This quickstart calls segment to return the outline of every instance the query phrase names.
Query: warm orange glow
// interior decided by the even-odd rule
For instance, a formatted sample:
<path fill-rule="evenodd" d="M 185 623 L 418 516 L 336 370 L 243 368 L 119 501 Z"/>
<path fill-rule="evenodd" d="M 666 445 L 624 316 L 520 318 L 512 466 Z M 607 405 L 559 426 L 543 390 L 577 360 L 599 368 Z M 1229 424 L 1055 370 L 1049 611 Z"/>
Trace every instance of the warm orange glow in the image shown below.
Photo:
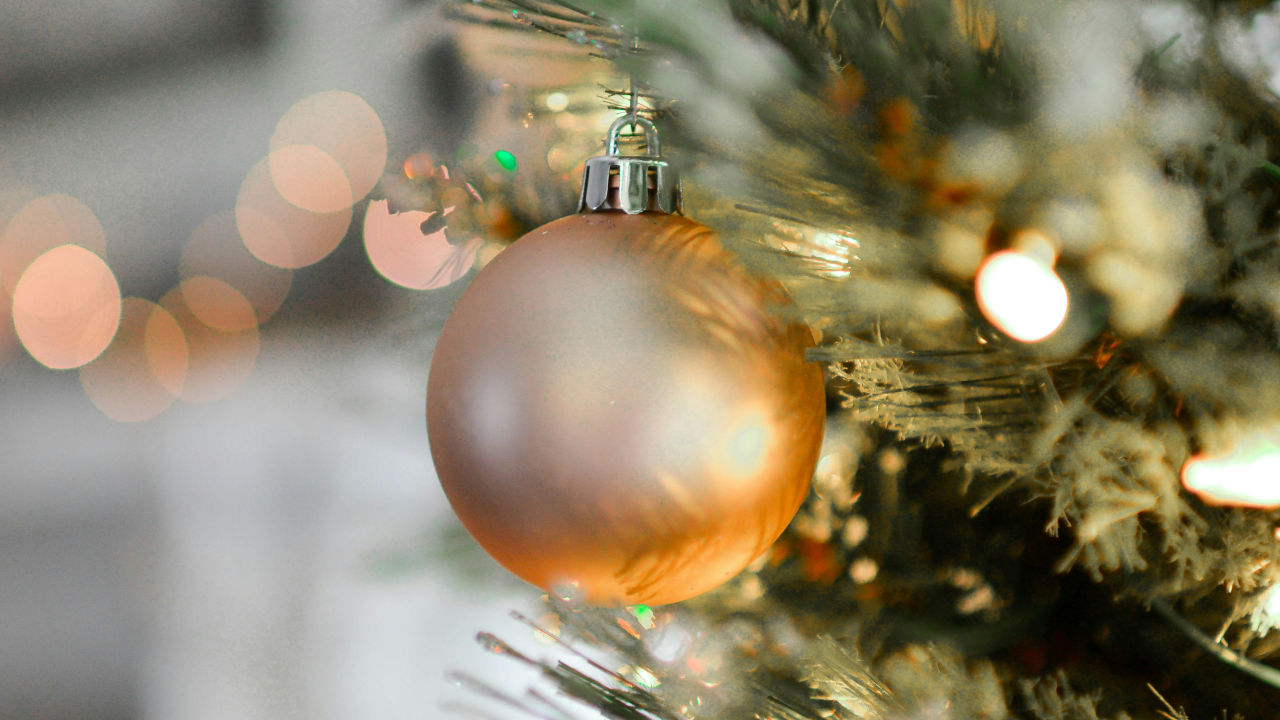
<path fill-rule="evenodd" d="M 271 174 L 282 196 L 302 208 L 318 212 L 331 212 L 348 207 L 369 193 L 384 173 L 387 157 L 387 141 L 384 128 L 376 111 L 358 95 L 343 91 L 326 91 L 309 96 L 293 105 L 279 121 L 271 138 Z M 323 180 L 305 181 L 306 168 L 316 171 Z"/>
<path fill-rule="evenodd" d="M 249 375 L 255 363 L 259 348 L 257 324 L 242 329 L 222 330 L 203 321 L 201 316 L 208 317 L 217 324 L 233 327 L 252 315 L 251 307 L 246 299 L 228 285 L 212 278 L 197 277 L 186 280 L 162 298 L 160 304 L 179 324 L 186 338 L 189 354 L 189 373 L 178 394 L 182 400 L 195 403 L 208 402 L 222 398 L 234 391 Z M 191 305 L 201 308 L 198 313 Z"/>
<path fill-rule="evenodd" d="M 267 160 L 274 187 L 285 200 L 304 210 L 320 213 L 336 212 L 350 207 L 354 201 L 351 185 L 346 173 L 334 158 L 323 150 L 312 145 L 290 145 L 271 151 Z"/>
<path fill-rule="evenodd" d="M 39 193 L 22 186 L 14 185 L 5 185 L 0 191 L 0 245 L 3 245 L 4 231 L 10 220 L 29 203 L 40 197 Z"/>
<path fill-rule="evenodd" d="M 0 189 L 0 277 L 4 276 L 6 258 L 4 252 L 4 229 L 11 218 L 31 201 L 38 197 L 38 193 L 19 186 L 13 186 Z M 11 302 L 10 293 L 6 290 L 0 290 L 0 364 L 6 361 L 11 353 L 18 345 L 11 320 Z M 8 287 L 0 281 L 0 288 Z M 12 279 L 16 285 L 17 276 Z"/>
<path fill-rule="evenodd" d="M 1234 449 L 1224 453 L 1211 455 L 1205 454 L 1194 456 L 1183 465 L 1182 480 L 1185 487 L 1209 504 L 1265 508 L 1280 507 L 1280 424 L 1252 432 L 1242 438 Z"/>
<path fill-rule="evenodd" d="M 179 268 L 182 278 L 190 278 L 203 275 L 217 278 L 226 282 L 240 292 L 254 306 L 259 324 L 264 322 L 278 310 L 289 292 L 292 278 L 291 271 L 262 263 L 249 253 L 240 238 L 232 213 L 219 213 L 208 218 L 193 231 L 183 250 Z"/>
<path fill-rule="evenodd" d="M 480 242 L 472 237 L 457 245 L 450 243 L 443 228 L 424 236 L 420 226 L 435 214 L 416 210 L 391 214 L 386 199 L 369 202 L 364 222 L 364 238 L 366 251 L 375 269 L 387 279 L 401 286 L 419 290 L 443 287 L 461 278 L 473 265 Z"/>
<path fill-rule="evenodd" d="M 0 291 L 0 364 L 7 360 L 10 353 L 17 344 L 12 323 L 5 320 L 12 317 L 10 299 L 7 293 Z"/>
<path fill-rule="evenodd" d="M 4 226 L 0 241 L 0 278 L 6 291 L 12 294 L 20 276 L 30 263 L 43 253 L 61 245 L 80 245 L 102 257 L 106 255 L 105 234 L 98 220 L 91 210 L 74 198 L 60 193 L 33 198 L 15 212 Z"/>
<path fill-rule="evenodd" d="M 411 179 L 428 179 L 434 176 L 435 172 L 435 167 L 432 157 L 426 153 L 416 153 L 405 160 L 402 170 L 405 176 Z"/>
<path fill-rule="evenodd" d="M 245 246 L 258 260 L 277 267 L 292 269 L 308 266 L 322 259 L 335 249 L 345 234 L 351 221 L 351 209 L 347 208 L 331 213 L 316 213 L 301 209 L 283 198 L 272 183 L 267 161 L 263 160 L 253 166 L 242 183 L 237 198 L 235 211 L 236 225 Z"/>
<path fill-rule="evenodd" d="M 1045 339 L 1059 328 L 1066 318 L 1069 300 L 1066 288 L 1051 266 L 1039 259 L 1013 250 L 1005 250 L 990 255 L 979 268 L 975 282 L 976 299 L 985 317 L 1002 332 L 1016 340 L 1029 343 Z"/>
<path fill-rule="evenodd" d="M 109 348 L 92 363 L 80 368 L 80 379 L 87 396 L 107 417 L 120 422 L 139 422 L 151 419 L 165 410 L 179 394 L 185 381 L 188 369 L 188 350 L 184 333 L 176 320 L 160 306 L 139 298 L 128 298 L 123 301 L 120 328 Z"/>
<path fill-rule="evenodd" d="M 185 304 L 199 320 L 212 329 L 228 332 L 243 331 L 257 327 L 257 319 L 253 307 L 243 295 L 230 285 L 218 279 L 206 276 L 197 276 L 184 281 L 180 287 Z"/>
<path fill-rule="evenodd" d="M 53 369 L 75 368 L 90 362 L 106 348 L 117 330 L 121 311 L 121 296 L 115 276 L 103 260 L 92 252 L 77 245 L 64 245 L 48 251 L 31 262 L 19 279 L 14 290 L 11 310 L 17 337 L 36 360 Z"/>
<path fill-rule="evenodd" d="M 1042 231 L 1032 228 L 1025 228 L 1015 233 L 1009 243 L 1010 249 L 1036 260 L 1046 267 L 1053 267 L 1057 259 L 1057 248 L 1051 239 Z"/>

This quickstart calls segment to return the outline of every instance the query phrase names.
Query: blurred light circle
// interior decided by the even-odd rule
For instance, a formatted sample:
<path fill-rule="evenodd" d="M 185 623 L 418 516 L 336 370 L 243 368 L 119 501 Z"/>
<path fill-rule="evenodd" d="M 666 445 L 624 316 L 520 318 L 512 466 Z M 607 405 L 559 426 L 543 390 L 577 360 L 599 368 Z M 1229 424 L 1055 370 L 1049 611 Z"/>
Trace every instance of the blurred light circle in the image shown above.
<path fill-rule="evenodd" d="M 384 172 L 387 159 L 387 139 L 383 125 L 376 111 L 361 96 L 345 91 L 326 91 L 311 95 L 295 103 L 278 122 L 270 141 L 272 155 L 291 146 L 306 146 L 319 150 L 333 161 L 347 182 L 350 196 L 345 207 L 361 199 L 371 191 Z M 290 187 L 289 172 L 276 176 L 276 163 L 272 163 L 272 174 L 283 186 Z M 292 190 L 282 191 L 283 196 L 293 201 Z M 322 164 L 314 155 L 304 162 Z M 319 212 L 331 212 L 341 208 L 326 207 Z M 299 207 L 310 208 L 308 204 L 298 203 Z"/>
<path fill-rule="evenodd" d="M 349 227 L 352 215 L 350 207 L 330 213 L 316 213 L 301 209 L 281 197 L 271 180 L 267 159 L 253 165 L 240 186 L 235 209 L 236 225 L 245 246 L 260 261 L 280 268 L 295 269 L 313 264 L 324 258 L 337 247 Z"/>
<path fill-rule="evenodd" d="M 1051 335 L 1061 326 L 1067 315 L 1069 299 L 1065 285 L 1050 266 L 1040 260 L 1014 250 L 1004 250 L 993 254 L 987 258 L 979 269 L 975 281 L 975 293 L 978 304 L 985 317 L 999 330 L 1015 340 L 1028 343 L 1040 341 Z"/>
<path fill-rule="evenodd" d="M 12 218 L 30 202 L 40 197 L 39 193 L 25 187 L 17 185 L 7 185 L 0 189 L 0 237 L 2 237 L 4 228 Z"/>
<path fill-rule="evenodd" d="M 1200 454 L 1189 459 L 1182 468 L 1182 480 L 1185 488 L 1209 504 L 1262 508 L 1280 508 L 1280 423 L 1245 434 L 1239 439 L 1234 448 L 1219 454 Z"/>
<path fill-rule="evenodd" d="M 436 172 L 433 159 L 430 154 L 423 152 L 419 152 L 407 158 L 404 163 L 402 168 L 405 176 L 411 179 L 428 179 L 434 176 Z"/>
<path fill-rule="evenodd" d="M 193 230 L 182 252 L 179 268 L 182 277 L 210 276 L 223 280 L 240 292 L 254 306 L 259 324 L 264 322 L 278 310 L 289 292 L 293 275 L 290 271 L 263 263 L 248 252 L 239 235 L 234 215 L 228 212 L 210 216 Z"/>
<path fill-rule="evenodd" d="M 77 245 L 92 251 L 101 257 L 106 255 L 105 233 L 94 213 L 82 203 L 74 198 L 62 193 L 36 197 L 26 203 L 8 219 L 0 236 L 0 280 L 8 292 L 13 293 L 19 277 L 33 260 L 50 249 L 65 245 Z"/>
<path fill-rule="evenodd" d="M 554 112 L 559 112 L 565 110 L 569 104 L 569 98 L 567 94 L 563 92 L 557 91 L 546 95 L 545 103 L 548 109 Z"/>
<path fill-rule="evenodd" d="M 274 186 L 284 199 L 302 209 L 318 213 L 336 212 L 350 207 L 355 201 L 350 182 L 343 168 L 325 151 L 312 145 L 290 145 L 270 152 L 267 161 Z"/>
<path fill-rule="evenodd" d="M 251 303 L 235 288 L 221 280 L 206 276 L 197 276 L 183 281 L 179 287 L 186 306 L 203 323 L 213 329 L 228 332 L 244 331 L 257 328 L 257 318 Z"/>
<path fill-rule="evenodd" d="M 211 278 L 196 277 L 185 280 L 161 298 L 160 304 L 179 324 L 186 339 L 189 353 L 189 371 L 178 398 L 191 403 L 210 402 L 229 395 L 248 377 L 255 363 L 259 349 L 259 337 L 256 323 L 244 329 L 221 330 L 200 319 L 202 315 L 219 324 L 235 326 L 238 321 L 253 314 L 248 301 L 230 286 Z M 191 305 L 200 308 L 198 313 Z"/>
<path fill-rule="evenodd" d="M 121 296 L 116 278 L 105 262 L 91 251 L 77 245 L 64 245 L 45 252 L 30 263 L 19 279 L 14 290 L 11 309 L 16 333 L 22 344 L 36 360 L 53 369 L 75 368 L 90 362 L 108 346 L 118 327 L 121 314 Z"/>
<path fill-rule="evenodd" d="M 17 344 L 17 340 L 14 332 L 13 323 L 0 320 L 0 364 L 7 360 L 10 353 Z M 12 318 L 11 300 L 8 293 L 0 292 L 0 318 Z"/>
<path fill-rule="evenodd" d="M 443 228 L 424 236 L 421 230 L 422 224 L 435 214 L 421 211 L 409 211 L 391 214 L 386 199 L 369 202 L 363 228 L 366 251 L 375 269 L 389 281 L 410 289 L 422 290 L 443 287 L 462 277 L 474 263 L 479 240 L 472 238 L 457 246 L 449 242 Z"/>
<path fill-rule="evenodd" d="M 155 417 L 171 405 L 182 389 L 188 372 L 189 356 L 185 335 L 177 320 L 161 306 L 139 298 L 128 298 L 123 301 L 120 328 L 108 349 L 93 362 L 80 369 L 80 380 L 86 394 L 94 405 L 109 418 L 121 422 L 141 422 Z"/>

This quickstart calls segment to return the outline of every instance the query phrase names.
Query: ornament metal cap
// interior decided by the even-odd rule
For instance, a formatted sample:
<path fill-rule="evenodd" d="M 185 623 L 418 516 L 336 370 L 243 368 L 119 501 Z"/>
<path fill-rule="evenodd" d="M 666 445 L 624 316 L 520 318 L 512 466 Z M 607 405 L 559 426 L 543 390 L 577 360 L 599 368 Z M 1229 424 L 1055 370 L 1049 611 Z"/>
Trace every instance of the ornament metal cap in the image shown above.
<path fill-rule="evenodd" d="M 607 134 L 605 155 L 589 159 L 585 162 L 582 188 L 578 212 L 620 210 L 628 214 L 637 214 L 645 212 L 680 213 L 682 203 L 680 182 L 677 172 L 662 157 L 656 128 L 647 118 L 628 115 L 615 120 Z M 647 155 L 638 156 L 618 155 L 618 139 L 622 128 L 628 125 L 644 129 Z"/>

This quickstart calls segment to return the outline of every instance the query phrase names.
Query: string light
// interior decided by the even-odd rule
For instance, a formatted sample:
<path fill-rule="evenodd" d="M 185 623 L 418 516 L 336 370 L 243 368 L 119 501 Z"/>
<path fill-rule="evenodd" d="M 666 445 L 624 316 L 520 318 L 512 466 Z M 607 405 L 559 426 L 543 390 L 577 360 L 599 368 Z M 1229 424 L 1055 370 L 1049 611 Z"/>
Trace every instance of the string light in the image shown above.
<path fill-rule="evenodd" d="M 11 311 L 16 335 L 33 358 L 52 369 L 67 369 L 79 367 L 91 361 L 106 349 L 116 332 L 121 317 L 121 297 L 117 280 L 109 267 L 98 255 L 80 245 L 62 245 L 40 255 L 25 270 L 14 288 Z"/>
<path fill-rule="evenodd" d="M 1185 463 L 1182 470 L 1182 480 L 1185 487 L 1206 502 L 1213 504 L 1265 508 L 1280 507 L 1280 423 L 1250 433 L 1241 438 L 1234 448 L 1225 453 L 1196 455 Z"/>
<path fill-rule="evenodd" d="M 1069 299 L 1066 287 L 1050 265 L 1042 258 L 1015 250 L 1003 250 L 990 255 L 979 268 L 975 282 L 977 302 L 985 317 L 1002 332 L 1016 340 L 1027 343 L 1037 342 L 1050 336 L 1061 326 L 1067 315 Z"/>

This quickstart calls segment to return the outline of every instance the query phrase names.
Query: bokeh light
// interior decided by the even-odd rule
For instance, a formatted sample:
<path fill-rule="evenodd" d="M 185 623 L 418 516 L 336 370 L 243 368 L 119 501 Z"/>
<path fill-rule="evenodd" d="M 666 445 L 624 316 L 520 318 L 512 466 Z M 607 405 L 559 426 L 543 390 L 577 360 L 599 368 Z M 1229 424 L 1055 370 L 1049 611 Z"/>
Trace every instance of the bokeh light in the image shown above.
<path fill-rule="evenodd" d="M 1016 340 L 1028 343 L 1040 341 L 1054 333 L 1063 323 L 1067 315 L 1069 299 L 1065 285 L 1050 266 L 1040 259 L 1014 250 L 1003 250 L 990 255 L 978 270 L 975 282 L 976 299 L 983 314 L 997 329 Z"/>
<path fill-rule="evenodd" d="M 269 171 L 274 183 L 281 196 L 298 207 L 315 212 L 329 213 L 348 208 L 370 192 L 383 174 L 387 158 L 387 138 L 382 122 L 374 109 L 358 95 L 343 91 L 327 91 L 308 96 L 293 105 L 278 122 L 270 141 Z"/>
<path fill-rule="evenodd" d="M 90 362 L 108 346 L 118 327 L 121 311 L 121 297 L 117 280 L 109 267 L 98 255 L 79 245 L 62 245 L 46 252 L 30 263 L 17 281 L 13 294 L 11 311 L 16 335 L 35 360 L 53 369 L 75 368 Z"/>
<path fill-rule="evenodd" d="M 245 297 L 236 289 L 222 280 L 207 276 L 196 276 L 183 281 L 180 287 L 187 308 L 203 323 L 213 329 L 225 332 L 238 332 L 256 328 L 258 324 L 255 310 Z"/>
<path fill-rule="evenodd" d="M 1262 595 L 1250 618 L 1251 629 L 1260 635 L 1268 633 L 1273 629 L 1280 626 L 1280 584 L 1273 584 Z"/>
<path fill-rule="evenodd" d="M 12 317 L 10 297 L 7 292 L 0 292 L 0 364 L 5 361 L 18 342 L 13 328 L 13 323 L 5 320 Z"/>
<path fill-rule="evenodd" d="M 1241 438 L 1234 448 L 1225 453 L 1196 455 L 1189 459 L 1182 468 L 1182 480 L 1185 487 L 1209 504 L 1265 508 L 1280 507 L 1280 423 L 1250 433 Z"/>
<path fill-rule="evenodd" d="M 4 272 L 6 259 L 3 252 L 4 244 L 4 229 L 10 219 L 29 202 L 39 196 L 34 191 L 18 186 L 0 188 L 0 277 L 4 277 Z M 10 292 L 3 289 L 0 293 L 0 318 L 4 318 L 0 323 L 0 363 L 3 363 L 17 346 L 17 340 L 13 330 L 12 322 L 8 321 L 11 316 Z M 0 282 L 0 288 L 5 286 Z"/>
<path fill-rule="evenodd" d="M 280 268 L 295 269 L 313 264 L 324 258 L 337 247 L 349 227 L 352 215 L 350 207 L 327 213 L 317 213 L 301 209 L 283 198 L 272 183 L 267 160 L 262 160 L 251 168 L 240 187 L 235 208 L 236 225 L 244 245 L 258 260 Z"/>
<path fill-rule="evenodd" d="M 186 379 L 189 361 L 187 343 L 182 329 L 172 315 L 158 305 L 139 298 L 128 298 L 123 301 L 120 326 L 115 338 L 105 352 L 94 361 L 80 369 L 80 380 L 86 394 L 94 405 L 109 418 L 121 422 L 141 422 L 155 417 L 172 404 L 181 391 Z"/>
<path fill-rule="evenodd" d="M 546 107 L 553 112 L 560 112 L 566 109 L 569 104 L 569 98 L 567 94 L 559 91 L 555 91 L 548 94 L 545 100 Z"/>
<path fill-rule="evenodd" d="M 464 275 L 474 264 L 480 241 L 471 237 L 456 245 L 449 242 L 443 228 L 424 236 L 421 225 L 435 214 L 416 210 L 391 214 L 387 200 L 370 201 L 366 213 L 363 230 L 366 251 L 375 269 L 388 280 L 404 287 L 419 290 L 439 288 L 454 282 Z"/>
<path fill-rule="evenodd" d="M 256 361 L 259 348 L 259 333 L 253 306 L 235 288 L 215 278 L 200 276 L 185 280 L 161 299 L 159 304 L 178 322 L 186 339 L 189 353 L 189 372 L 179 394 L 180 399 L 194 403 L 210 402 L 229 395 L 248 377 Z"/>
<path fill-rule="evenodd" d="M 182 252 L 179 268 L 181 276 L 185 279 L 204 275 L 219 278 L 238 290 L 254 306 L 259 324 L 265 322 L 279 309 L 288 294 L 292 281 L 292 273 L 288 270 L 262 263 L 249 253 L 239 236 L 234 215 L 228 212 L 210 216 L 193 230 Z"/>
<path fill-rule="evenodd" d="M 350 207 L 355 201 L 349 179 L 341 166 L 329 154 L 312 145 L 291 145 L 270 152 L 267 161 L 274 186 L 284 199 L 302 209 L 319 213 L 335 212 Z"/>
<path fill-rule="evenodd" d="M 506 150 L 497 150 L 493 156 L 495 160 L 503 170 L 512 173 L 516 172 L 518 168 L 518 161 L 514 154 Z"/>
<path fill-rule="evenodd" d="M 0 235 L 0 278 L 6 291 L 12 294 L 20 276 L 32 261 L 49 250 L 64 245 L 76 245 L 86 248 L 101 257 L 106 255 L 105 233 L 94 213 L 82 203 L 74 198 L 63 194 L 53 194 L 33 198 L 27 202 L 7 220 Z"/>
<path fill-rule="evenodd" d="M 402 171 L 407 178 L 414 179 L 428 179 L 434 176 L 436 171 L 433 158 L 430 154 L 424 152 L 420 152 L 408 157 L 403 164 Z"/>
<path fill-rule="evenodd" d="M 0 238 L 2 238 L 4 228 L 13 217 L 28 204 L 40 196 L 37 192 L 21 185 L 6 185 L 0 186 Z"/>

